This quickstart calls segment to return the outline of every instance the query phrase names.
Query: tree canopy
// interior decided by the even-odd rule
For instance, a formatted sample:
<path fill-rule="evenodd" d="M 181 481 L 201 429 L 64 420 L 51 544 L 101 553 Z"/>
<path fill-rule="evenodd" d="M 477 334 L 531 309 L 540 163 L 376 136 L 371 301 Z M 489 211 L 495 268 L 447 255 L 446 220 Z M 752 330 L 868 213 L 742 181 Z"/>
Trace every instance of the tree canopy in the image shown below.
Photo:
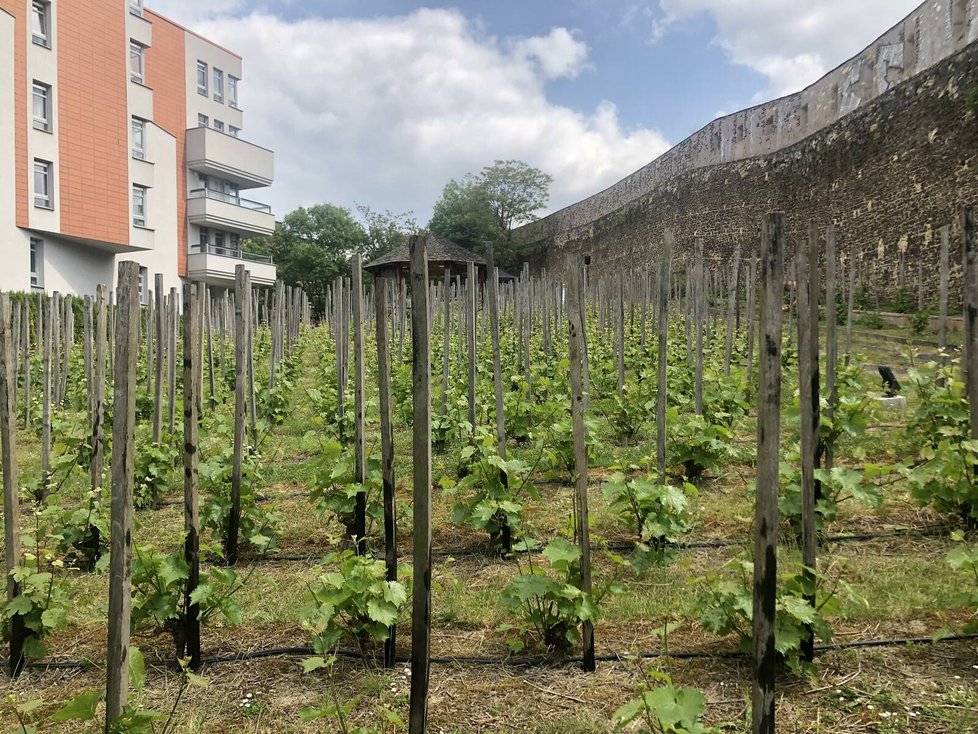
<path fill-rule="evenodd" d="M 286 284 L 303 288 L 309 297 L 316 312 L 321 313 L 325 310 L 327 288 L 335 278 L 349 273 L 349 259 L 354 252 L 364 252 L 368 244 L 367 234 L 347 209 L 323 202 L 307 208 L 299 207 L 288 214 L 277 225 L 270 242 L 270 248 L 277 267 L 278 275 Z"/>
<path fill-rule="evenodd" d="M 503 268 L 517 268 L 531 253 L 517 251 L 512 240 L 512 229 L 538 218 L 536 212 L 545 207 L 548 201 L 551 176 L 518 160 L 497 160 L 490 166 L 485 167 L 477 174 L 469 173 L 460 180 L 451 180 L 444 188 L 441 196 L 434 206 L 428 229 L 470 249 L 484 254 L 489 244 L 494 245 L 496 263 Z"/>

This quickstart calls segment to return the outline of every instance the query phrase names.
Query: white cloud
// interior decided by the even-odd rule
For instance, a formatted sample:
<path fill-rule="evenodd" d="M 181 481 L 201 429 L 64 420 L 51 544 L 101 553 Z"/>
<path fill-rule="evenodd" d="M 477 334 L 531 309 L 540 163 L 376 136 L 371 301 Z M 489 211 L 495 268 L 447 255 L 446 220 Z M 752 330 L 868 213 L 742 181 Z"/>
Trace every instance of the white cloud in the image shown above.
<path fill-rule="evenodd" d="M 552 79 L 563 77 L 573 78 L 587 67 L 588 47 L 565 28 L 558 27 L 552 29 L 548 35 L 520 39 L 515 42 L 516 53 L 537 60 L 546 79 Z"/>
<path fill-rule="evenodd" d="M 884 31 L 899 21 L 919 4 L 917 0 L 659 0 L 659 14 L 654 14 L 650 39 L 657 42 L 670 27 L 705 13 L 712 15 L 717 27 L 716 42 L 726 50 L 733 62 L 749 67 L 765 75 L 770 83 L 769 89 L 760 91 L 756 101 L 800 90 L 868 45 Z"/>
<path fill-rule="evenodd" d="M 290 21 L 263 11 L 213 18 L 196 23 L 193 29 L 243 55 L 245 76 L 240 93 L 245 116 L 244 137 L 276 151 L 276 181 L 272 189 L 261 193 L 280 215 L 297 206 L 327 201 L 346 206 L 359 202 L 394 211 L 414 210 L 419 221 L 425 222 L 446 181 L 479 170 L 496 159 L 522 159 L 552 175 L 551 209 L 567 205 L 618 180 L 668 149 L 667 141 L 650 128 L 623 129 L 614 105 L 605 101 L 590 113 L 551 103 L 545 91 L 548 80 L 574 77 L 588 67 L 588 46 L 566 28 L 554 28 L 546 36 L 501 39 L 486 35 L 481 25 L 455 10 L 420 9 L 402 16 L 370 19 L 310 18 Z M 194 11 L 182 0 L 165 0 L 156 6 L 184 21 Z"/>

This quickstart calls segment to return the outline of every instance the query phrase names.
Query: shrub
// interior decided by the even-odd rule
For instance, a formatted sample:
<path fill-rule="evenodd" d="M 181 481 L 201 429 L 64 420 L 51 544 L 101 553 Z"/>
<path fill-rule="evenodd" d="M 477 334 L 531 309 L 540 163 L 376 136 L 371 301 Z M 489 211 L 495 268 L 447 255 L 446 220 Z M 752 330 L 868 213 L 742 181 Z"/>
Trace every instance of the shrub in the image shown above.
<path fill-rule="evenodd" d="M 622 473 L 616 473 L 604 484 L 604 494 L 612 511 L 638 535 L 640 554 L 649 554 L 653 560 L 663 560 L 667 543 L 672 542 L 691 528 L 691 522 L 688 511 L 689 498 L 697 496 L 697 489 L 688 483 L 682 488 L 660 483 L 653 477 L 627 479 Z"/>

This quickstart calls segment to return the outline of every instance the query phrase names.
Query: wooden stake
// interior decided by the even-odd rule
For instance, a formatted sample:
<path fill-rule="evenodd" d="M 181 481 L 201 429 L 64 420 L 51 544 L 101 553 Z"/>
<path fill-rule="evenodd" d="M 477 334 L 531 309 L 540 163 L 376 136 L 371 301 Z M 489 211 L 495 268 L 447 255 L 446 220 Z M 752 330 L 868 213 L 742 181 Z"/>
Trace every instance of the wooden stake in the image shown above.
<path fill-rule="evenodd" d="M 777 659 L 775 645 L 775 615 L 777 584 L 778 486 L 781 384 L 782 314 L 784 279 L 783 247 L 784 229 L 782 213 L 773 213 L 764 218 L 761 242 L 761 339 L 758 396 L 758 425 L 756 502 L 754 528 L 753 635 L 752 734 L 775 734 L 775 678 Z"/>
<path fill-rule="evenodd" d="M 671 229 L 666 229 L 663 234 L 662 246 L 659 265 L 658 316 L 658 379 L 656 416 L 657 430 L 657 466 L 660 484 L 666 484 L 666 422 L 667 400 L 667 375 L 668 307 L 669 281 L 671 262 L 671 255 L 674 244 L 674 236 Z"/>
<path fill-rule="evenodd" d="M 431 455 L 430 346 L 428 290 L 428 268 L 425 238 L 414 234 L 409 239 L 411 287 L 413 374 L 413 429 L 414 561 L 414 579 L 411 658 L 411 685 L 409 723 L 409 734 L 427 734 L 427 706 L 430 666 L 431 575 Z"/>
<path fill-rule="evenodd" d="M 495 416 L 498 452 L 501 458 L 506 459 L 506 440 L 502 385 L 499 335 L 498 282 L 498 272 L 494 265 L 493 248 L 490 243 L 487 254 L 489 278 L 489 291 L 488 295 L 491 325 L 495 400 Z"/>
<path fill-rule="evenodd" d="M 121 716 L 128 699 L 128 682 L 131 594 L 131 550 L 133 526 L 133 510 L 132 491 L 134 480 L 135 436 L 135 394 L 136 370 L 139 348 L 136 323 L 140 317 L 139 294 L 139 265 L 131 260 L 119 263 L 119 279 L 116 291 L 117 306 L 115 344 L 113 419 L 111 517 L 106 714 L 106 734 L 111 731 L 112 723 Z"/>
<path fill-rule="evenodd" d="M 201 627 L 199 617 L 199 605 L 192 601 L 192 595 L 199 585 L 200 570 L 199 547 L 200 519 L 199 515 L 198 434 L 198 380 L 197 375 L 199 354 L 197 342 L 198 338 L 198 326 L 195 311 L 197 306 L 194 285 L 185 282 L 183 289 L 183 417 L 184 449 L 183 453 L 185 541 L 184 557 L 188 570 L 184 601 L 185 617 L 186 652 L 190 659 L 190 668 L 196 672 L 201 666 Z"/>
<path fill-rule="evenodd" d="M 575 506 L 577 523 L 576 534 L 580 548 L 581 591 L 585 594 L 591 594 L 591 574 L 588 503 L 588 465 L 584 417 L 584 399 L 582 373 L 583 348 L 581 336 L 585 328 L 582 315 L 580 293 L 582 275 L 576 254 L 568 254 L 566 260 L 567 295 L 568 303 L 568 344 L 570 368 L 571 400 L 576 488 Z M 592 672 L 596 669 L 593 623 L 585 620 L 582 624 L 583 666 L 585 671 Z"/>
<path fill-rule="evenodd" d="M 354 463 L 354 480 L 362 486 L 365 481 L 365 462 L 366 458 L 364 414 L 364 369 L 363 318 L 362 308 L 363 292 L 361 257 L 359 253 L 354 253 L 352 264 L 352 289 L 351 298 L 354 353 L 354 420 L 355 424 Z M 367 496 L 365 491 L 359 491 L 356 496 L 353 534 L 355 541 L 357 555 L 364 555 L 367 549 L 366 540 L 366 524 Z"/>
<path fill-rule="evenodd" d="M 240 525 L 242 469 L 246 438 L 247 367 L 246 363 L 247 349 L 246 341 L 247 337 L 247 282 L 245 266 L 238 263 L 235 270 L 234 325 L 235 349 L 235 390 L 234 435 L 231 493 L 231 505 L 227 533 L 224 539 L 225 564 L 236 565 L 238 558 L 238 538 Z"/>
<path fill-rule="evenodd" d="M 20 594 L 19 586 L 12 574 L 20 562 L 19 474 L 17 460 L 14 397 L 15 392 L 10 303 L 9 294 L 0 292 L 0 450 L 2 454 L 2 470 L 3 478 L 6 587 L 8 604 Z M 24 668 L 25 662 L 23 648 L 27 635 L 23 614 L 12 614 L 8 631 L 9 644 L 8 670 L 11 676 L 18 676 Z"/>

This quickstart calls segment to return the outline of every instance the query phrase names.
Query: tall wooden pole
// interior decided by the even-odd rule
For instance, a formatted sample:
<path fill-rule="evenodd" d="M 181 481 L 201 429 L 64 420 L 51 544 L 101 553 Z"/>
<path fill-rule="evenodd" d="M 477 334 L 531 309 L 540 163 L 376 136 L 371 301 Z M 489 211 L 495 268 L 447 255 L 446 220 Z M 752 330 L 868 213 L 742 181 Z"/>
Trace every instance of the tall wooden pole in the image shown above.
<path fill-rule="evenodd" d="M 0 449 L 2 457 L 4 516 L 5 558 L 7 604 L 20 594 L 19 586 L 12 574 L 20 562 L 19 472 L 17 460 L 14 403 L 15 383 L 12 345 L 10 300 L 8 293 L 0 293 Z M 25 664 L 23 648 L 26 637 L 25 618 L 22 614 L 12 614 L 8 631 L 9 643 L 8 669 L 11 676 L 19 675 Z"/>
<path fill-rule="evenodd" d="M 591 594 L 591 575 L 588 500 L 588 467 L 584 415 L 584 401 L 582 371 L 583 350 L 582 345 L 582 334 L 585 328 L 581 308 L 580 292 L 582 275 L 577 256 L 569 253 L 566 259 L 569 368 L 570 374 L 572 423 L 576 484 L 576 532 L 581 554 L 580 564 L 581 592 Z M 594 630 L 592 621 L 583 621 L 582 625 L 583 667 L 588 672 L 595 671 L 595 658 Z"/>
<path fill-rule="evenodd" d="M 247 301 L 247 283 L 245 265 L 237 264 L 235 274 L 234 324 L 235 347 L 235 390 L 234 435 L 231 493 L 231 505 L 227 533 L 224 539 L 225 562 L 229 565 L 237 564 L 238 557 L 238 539 L 240 523 L 241 503 L 242 466 L 246 442 L 247 370 L 246 360 L 247 352 L 247 326 L 246 319 L 250 318 Z"/>
<path fill-rule="evenodd" d="M 775 675 L 776 671 L 775 616 L 777 583 L 778 487 L 781 384 L 782 308 L 784 282 L 783 244 L 784 238 L 783 214 L 775 213 L 764 218 L 761 242 L 761 282 L 760 307 L 761 313 L 759 363 L 756 501 L 754 527 L 753 633 L 752 734 L 775 734 Z"/>
<path fill-rule="evenodd" d="M 414 589 L 412 605 L 411 687 L 409 721 L 409 734 L 427 734 L 427 705 L 430 669 L 431 568 L 431 458 L 430 351 L 428 269 L 425 237 L 417 235 L 409 238 L 412 318 L 413 385 L 413 427 L 414 561 Z"/>
<path fill-rule="evenodd" d="M 506 456 L 506 440 L 502 385 L 499 336 L 500 331 L 498 301 L 498 275 L 494 262 L 493 247 L 489 244 L 487 256 L 488 266 L 489 293 L 488 297 L 490 314 L 492 342 L 494 384 L 495 396 L 495 415 L 498 453 L 504 460 Z"/>
<path fill-rule="evenodd" d="M 106 714 L 106 734 L 110 732 L 112 723 L 121 716 L 128 699 L 128 682 L 131 594 L 131 550 L 133 526 L 132 491 L 134 480 L 135 436 L 135 394 L 136 370 L 139 348 L 136 323 L 140 316 L 139 293 L 139 265 L 132 260 L 119 263 L 119 279 L 116 291 L 116 307 L 113 418 L 111 519 Z"/>
<path fill-rule="evenodd" d="M 657 430 L 657 466 L 660 484 L 666 484 L 666 422 L 667 400 L 668 326 L 668 310 L 669 280 L 671 264 L 671 255 L 674 244 L 674 236 L 671 229 L 666 229 L 663 234 L 662 248 L 660 253 L 658 303 L 658 343 L 657 347 L 658 375 L 656 418 Z"/>
<path fill-rule="evenodd" d="M 363 318 L 362 310 L 363 298 L 362 269 L 360 253 L 354 253 L 352 264 L 352 286 L 351 299 L 354 353 L 354 410 L 355 414 L 354 479 L 362 488 L 365 481 L 365 450 L 364 399 L 364 369 Z M 366 554 L 366 522 L 367 496 L 365 491 L 359 491 L 355 498 L 354 533 L 357 555 Z"/>
<path fill-rule="evenodd" d="M 386 581 L 397 581 L 397 560 L 395 487 L 393 433 L 390 387 L 390 354 L 388 330 L 388 291 L 392 282 L 389 278 L 379 276 L 374 280 L 375 328 L 378 363 L 381 446 L 381 466 L 383 486 L 384 525 Z M 385 643 L 384 660 L 385 667 L 392 668 L 396 657 L 396 623 L 388 628 L 388 638 Z"/>
<path fill-rule="evenodd" d="M 184 557 L 188 570 L 184 601 L 186 642 L 191 670 L 199 670 L 201 665 L 201 627 L 199 617 L 199 605 L 193 601 L 192 596 L 199 584 L 200 570 L 199 547 L 200 519 L 199 515 L 198 434 L 198 372 L 199 365 L 197 306 L 194 284 L 186 283 L 183 287 L 183 419 L 184 449 L 183 453 L 185 542 Z"/>

